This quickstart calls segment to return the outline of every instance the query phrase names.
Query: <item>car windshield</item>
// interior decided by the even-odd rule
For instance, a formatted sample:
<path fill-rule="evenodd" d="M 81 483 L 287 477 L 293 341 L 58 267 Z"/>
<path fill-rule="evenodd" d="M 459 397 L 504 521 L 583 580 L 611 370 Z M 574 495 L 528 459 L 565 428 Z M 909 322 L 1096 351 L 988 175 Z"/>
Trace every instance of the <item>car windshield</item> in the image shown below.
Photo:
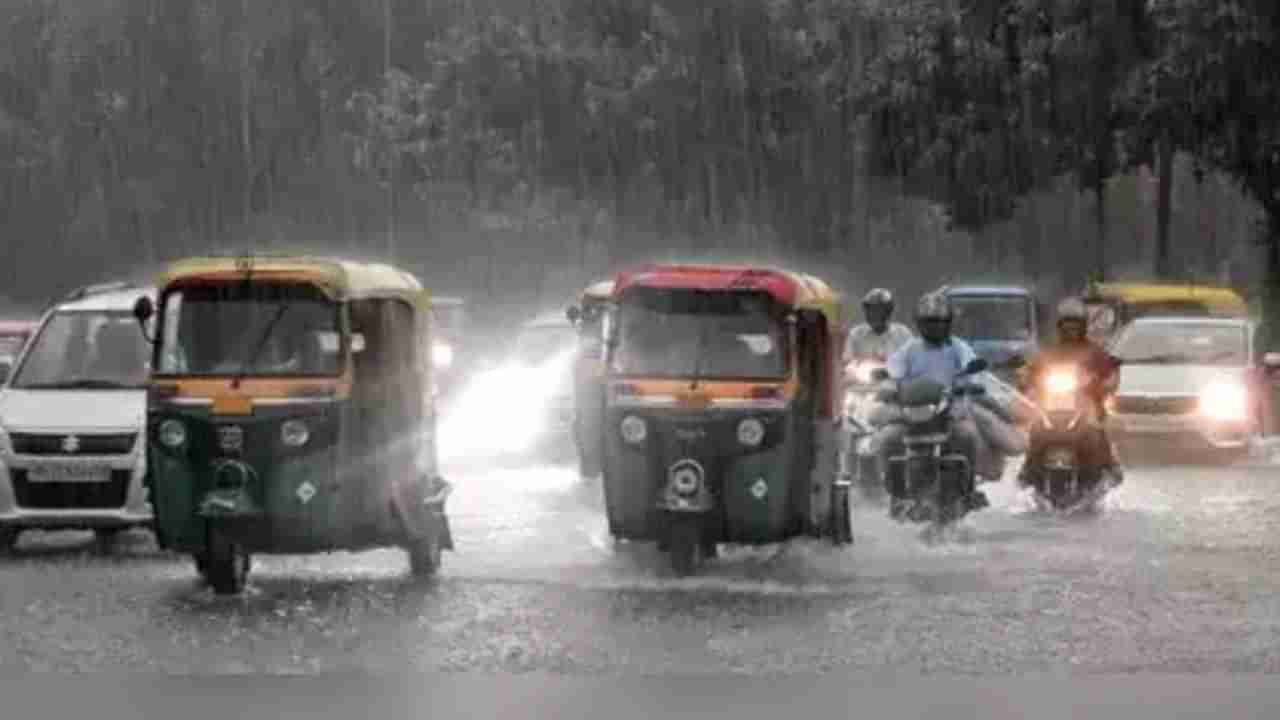
<path fill-rule="evenodd" d="M 1129 327 L 1115 343 L 1112 352 L 1127 364 L 1176 364 L 1230 366 L 1244 366 L 1247 362 L 1247 342 L 1245 328 L 1234 325 L 1213 325 L 1201 323 L 1139 323 Z"/>
<path fill-rule="evenodd" d="M 339 306 L 310 285 L 254 282 L 184 288 L 168 292 L 162 300 L 162 333 L 158 374 L 209 375 L 334 376 L 342 371 L 339 325 Z"/>
<path fill-rule="evenodd" d="M 768 296 L 754 292 L 707 292 L 688 290 L 641 291 L 633 291 L 620 307 L 618 344 L 612 359 L 612 369 L 619 374 L 652 377 L 751 378 L 776 379 L 785 376 L 787 368 L 785 335 Z"/>
<path fill-rule="evenodd" d="M 31 341 L 31 349 L 14 379 L 13 386 L 22 389 L 137 389 L 144 387 L 148 376 L 148 344 L 131 311 L 77 311 L 59 311 L 51 316 Z"/>
<path fill-rule="evenodd" d="M 516 359 L 522 364 L 534 366 L 544 364 L 559 354 L 570 350 L 575 347 L 576 333 L 572 326 L 548 326 L 527 328 L 520 333 L 516 342 Z"/>
<path fill-rule="evenodd" d="M 1032 339 L 1032 304 L 1026 297 L 974 296 L 951 296 L 954 311 L 953 334 L 970 341 L 1025 341 Z"/>

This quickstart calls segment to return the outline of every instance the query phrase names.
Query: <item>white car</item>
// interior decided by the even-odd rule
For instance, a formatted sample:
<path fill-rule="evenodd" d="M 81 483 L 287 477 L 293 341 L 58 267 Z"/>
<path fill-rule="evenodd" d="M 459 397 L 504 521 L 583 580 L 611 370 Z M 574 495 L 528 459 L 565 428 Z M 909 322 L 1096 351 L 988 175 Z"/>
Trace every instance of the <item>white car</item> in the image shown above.
<path fill-rule="evenodd" d="M 155 297 L 150 289 L 115 284 L 81 289 L 45 313 L 0 392 L 0 549 L 10 549 L 24 529 L 93 529 L 105 548 L 121 529 L 150 525 L 153 518 L 144 481 L 146 469 L 146 385 L 149 369 L 150 346 L 132 312 L 135 301 L 144 294 Z"/>
<path fill-rule="evenodd" d="M 1117 335 L 1109 350 L 1123 362 L 1118 388 L 1109 402 L 1108 428 L 1114 439 L 1124 445 L 1139 440 L 1155 440 L 1171 445 L 1230 455 L 1243 455 L 1261 428 L 1263 375 L 1255 365 L 1255 325 L 1245 318 L 1151 317 L 1136 319 Z"/>

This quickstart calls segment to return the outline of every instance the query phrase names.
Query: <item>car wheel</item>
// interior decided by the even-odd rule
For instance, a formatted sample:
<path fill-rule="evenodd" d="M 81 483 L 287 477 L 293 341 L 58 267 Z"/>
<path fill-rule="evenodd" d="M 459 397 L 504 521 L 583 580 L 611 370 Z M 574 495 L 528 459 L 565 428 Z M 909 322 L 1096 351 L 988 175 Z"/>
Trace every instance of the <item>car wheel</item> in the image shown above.
<path fill-rule="evenodd" d="M 110 554 L 116 548 L 121 531 L 119 528 L 99 528 L 94 530 L 95 544 L 94 548 L 96 553 L 102 555 Z"/>

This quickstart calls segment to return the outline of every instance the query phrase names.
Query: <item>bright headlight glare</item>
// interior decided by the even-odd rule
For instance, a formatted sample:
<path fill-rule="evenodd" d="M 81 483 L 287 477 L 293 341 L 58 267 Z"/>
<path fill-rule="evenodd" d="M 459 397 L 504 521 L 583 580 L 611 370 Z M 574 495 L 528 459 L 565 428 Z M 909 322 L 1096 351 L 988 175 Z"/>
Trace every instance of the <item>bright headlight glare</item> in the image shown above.
<path fill-rule="evenodd" d="M 453 349 L 450 345 L 443 343 L 435 343 L 432 348 L 432 360 L 434 367 L 442 369 L 450 367 L 454 359 L 454 353 Z"/>
<path fill-rule="evenodd" d="M 644 441 L 647 436 L 647 425 L 643 419 L 636 416 L 630 415 L 623 418 L 620 424 L 620 431 L 622 436 L 625 441 L 631 444 L 638 444 Z"/>
<path fill-rule="evenodd" d="M 176 448 L 185 444 L 187 438 L 187 434 L 185 426 L 181 421 L 174 419 L 169 419 L 162 422 L 158 429 L 158 437 L 162 445 L 169 448 Z"/>
<path fill-rule="evenodd" d="M 1050 394 L 1063 394 L 1073 392 L 1077 390 L 1079 382 L 1076 374 L 1073 370 L 1065 369 L 1051 371 L 1046 378 L 1046 388 Z"/>
<path fill-rule="evenodd" d="M 1202 390 L 1199 402 L 1199 410 L 1202 415 L 1212 420 L 1229 421 L 1238 421 L 1245 420 L 1248 416 L 1248 393 L 1242 385 L 1232 382 L 1219 382 L 1208 386 Z"/>
<path fill-rule="evenodd" d="M 745 446 L 750 447 L 758 446 L 764 440 L 765 430 L 763 423 L 759 420 L 755 418 L 747 418 L 740 421 L 737 428 L 737 434 L 739 442 Z"/>
<path fill-rule="evenodd" d="M 281 440 L 284 445 L 291 447 L 300 447 L 306 444 L 309 440 L 310 433 L 307 424 L 300 420 L 288 420 L 281 425 Z"/>

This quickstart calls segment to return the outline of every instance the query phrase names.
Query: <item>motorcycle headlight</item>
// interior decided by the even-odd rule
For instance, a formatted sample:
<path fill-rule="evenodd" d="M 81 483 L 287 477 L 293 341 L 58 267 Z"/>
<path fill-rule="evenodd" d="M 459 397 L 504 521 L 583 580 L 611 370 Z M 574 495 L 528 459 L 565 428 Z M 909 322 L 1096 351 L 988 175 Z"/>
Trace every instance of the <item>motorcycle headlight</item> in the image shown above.
<path fill-rule="evenodd" d="M 440 369 L 446 369 L 451 366 L 454 358 L 454 352 L 452 346 L 442 343 L 433 344 L 432 351 L 432 361 L 435 368 Z"/>
<path fill-rule="evenodd" d="M 762 422 L 755 418 L 747 418 L 740 421 L 737 427 L 737 436 L 740 443 L 745 446 L 750 447 L 755 447 L 761 444 L 765 435 L 765 428 Z"/>
<path fill-rule="evenodd" d="M 173 449 L 180 447 L 186 443 L 187 437 L 187 432 L 185 426 L 181 421 L 174 419 L 169 419 L 162 422 L 158 429 L 158 438 L 161 444 L 168 448 Z"/>
<path fill-rule="evenodd" d="M 1248 393 L 1240 383 L 1223 381 L 1212 384 L 1202 390 L 1199 402 L 1199 413 L 1210 420 L 1225 421 L 1242 421 L 1248 418 Z"/>
<path fill-rule="evenodd" d="M 630 444 L 639 444 L 645 440 L 647 436 L 647 424 L 641 417 L 630 415 L 623 418 L 620 424 L 620 432 L 624 441 Z"/>
<path fill-rule="evenodd" d="M 938 412 L 938 404 L 928 404 L 930 405 L 904 406 L 902 409 L 903 415 L 906 420 L 911 423 L 922 423 L 931 420 Z"/>
<path fill-rule="evenodd" d="M 1079 383 L 1077 375 L 1073 370 L 1067 369 L 1059 369 L 1050 372 L 1047 376 L 1045 382 L 1046 390 L 1051 394 L 1064 394 L 1073 392 L 1077 390 Z"/>
<path fill-rule="evenodd" d="M 283 444 L 289 447 L 300 447 L 304 445 L 308 442 L 310 434 L 309 429 L 306 423 L 300 420 L 288 420 L 281 425 L 281 440 Z"/>

